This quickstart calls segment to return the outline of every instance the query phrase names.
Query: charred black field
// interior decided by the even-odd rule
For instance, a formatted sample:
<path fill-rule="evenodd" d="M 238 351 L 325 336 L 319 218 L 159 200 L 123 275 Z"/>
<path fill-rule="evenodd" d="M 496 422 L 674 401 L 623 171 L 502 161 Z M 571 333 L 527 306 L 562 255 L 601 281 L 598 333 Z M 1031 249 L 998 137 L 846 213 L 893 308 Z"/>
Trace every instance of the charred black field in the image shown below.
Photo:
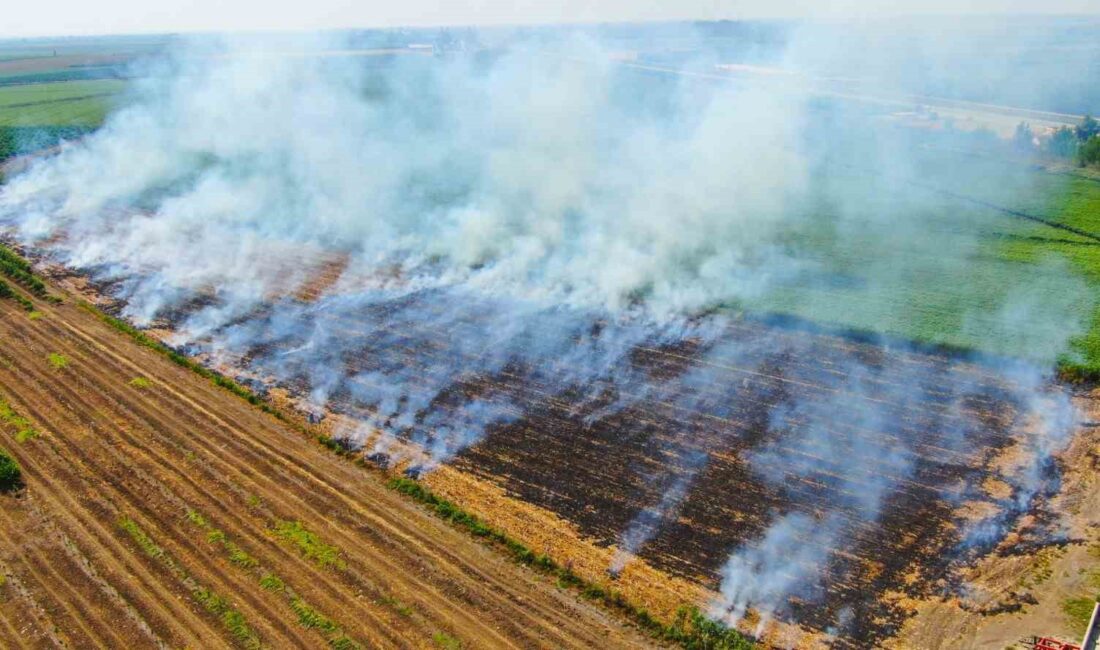
<path fill-rule="evenodd" d="M 494 414 L 482 417 L 483 437 L 447 461 L 571 522 L 598 544 L 622 549 L 664 571 L 720 589 L 731 553 L 750 548 L 781 521 L 796 521 L 780 551 L 752 558 L 753 570 L 791 575 L 798 586 L 761 594 L 784 619 L 826 633 L 845 620 L 844 642 L 880 641 L 896 633 L 908 615 L 885 597 L 892 592 L 918 597 L 950 593 L 951 568 L 978 553 L 991 551 L 1026 509 L 1043 510 L 1042 484 L 996 463 L 1008 448 L 1028 448 L 1037 434 L 1018 382 L 1006 375 L 1009 360 L 829 329 L 787 317 L 721 317 L 697 336 L 671 342 L 645 340 L 626 349 L 613 372 L 569 385 L 568 349 L 560 362 L 536 366 L 510 358 L 492 372 L 465 372 L 441 385 L 434 382 L 440 368 L 479 368 L 492 352 L 483 311 L 464 306 L 464 316 L 435 327 L 428 318 L 412 324 L 403 315 L 436 311 L 448 297 L 430 292 L 391 303 L 313 317 L 341 343 L 342 375 L 351 379 L 329 396 L 329 408 L 430 448 L 439 434 L 427 422 L 468 422 L 471 405 Z M 436 394 L 411 422 L 400 422 L 363 403 L 371 378 L 392 376 L 397 367 L 405 378 L 422 375 Z M 245 363 L 282 359 L 304 341 L 291 337 L 248 350 Z M 344 444 L 383 466 L 392 460 L 383 447 L 364 447 L 353 436 Z M 987 521 L 966 521 L 959 513 L 965 502 L 992 505 Z M 1010 483 L 1011 491 L 994 495 L 982 488 L 990 477 Z M 300 374 L 289 384 L 306 396 L 317 378 Z M 1046 540 L 1050 532 L 1033 522 L 1024 535 Z M 405 470 L 410 477 L 431 470 L 414 461 Z M 600 336 L 603 325 L 596 324 L 576 338 Z M 490 347 L 476 350 L 456 341 L 478 341 Z M 1053 386 L 1029 386 L 1027 390 L 1052 391 Z M 609 579 L 623 567 L 608 566 Z"/>

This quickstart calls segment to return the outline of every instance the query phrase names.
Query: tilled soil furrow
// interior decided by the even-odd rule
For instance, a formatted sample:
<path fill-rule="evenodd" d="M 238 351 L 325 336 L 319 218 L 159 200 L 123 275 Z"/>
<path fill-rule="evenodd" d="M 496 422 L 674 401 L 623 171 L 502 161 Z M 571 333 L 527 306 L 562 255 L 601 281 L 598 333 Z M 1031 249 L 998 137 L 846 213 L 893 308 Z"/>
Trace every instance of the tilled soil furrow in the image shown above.
<path fill-rule="evenodd" d="M 300 477 L 305 482 L 301 484 L 300 494 L 309 495 L 314 491 L 310 488 L 323 487 L 331 496 L 340 500 L 346 505 L 354 506 L 355 502 L 347 497 L 342 488 L 304 469 L 300 464 L 273 448 L 270 453 L 281 456 L 282 466 Z M 515 589 L 474 565 L 466 564 L 463 568 L 468 572 L 474 572 L 480 582 L 493 584 L 513 603 L 523 603 L 524 607 L 518 612 L 516 617 L 508 617 L 507 622 L 528 617 L 522 610 L 531 608 L 530 603 Z M 591 631 L 563 613 L 561 607 L 549 607 L 535 612 L 540 618 L 554 620 L 554 625 L 540 631 L 557 633 L 561 630 L 571 630 L 580 635 L 591 636 Z M 197 404 L 192 403 L 188 413 L 194 418 L 194 411 L 203 411 L 216 418 L 221 428 L 238 434 L 229 438 L 234 441 L 242 441 L 254 447 L 259 446 L 253 439 L 257 434 L 241 431 L 226 420 L 216 416 Z M 442 567 L 460 561 L 456 554 L 449 554 L 449 545 L 441 545 L 431 551 L 421 548 L 415 555 L 444 556 L 439 563 Z M 407 533 L 398 531 L 392 527 L 392 520 L 386 520 L 376 517 L 372 511 L 356 508 L 361 513 L 387 528 L 387 535 L 398 535 L 407 539 L 411 539 Z M 527 629 L 517 622 L 514 627 L 518 633 Z M 390 501 L 380 505 L 393 508 L 394 502 Z M 484 594 L 485 590 L 472 590 L 472 593 Z M 341 534 L 340 530 L 334 529 L 335 534 Z M 191 400 L 180 395 L 185 402 Z M 354 473 L 354 468 L 346 467 Z M 358 477 L 349 477 L 352 481 Z M 265 428 L 272 425 L 265 423 Z"/>
<path fill-rule="evenodd" d="M 16 647 L 66 649 L 70 647 L 65 640 L 56 626 L 52 624 L 48 613 L 37 600 L 11 567 L 4 567 L 5 584 L 4 588 L 9 594 L 8 598 L 0 603 L 0 618 L 6 626 L 14 630 L 14 635 L 9 637 Z"/>
<path fill-rule="evenodd" d="M 94 438 L 94 445 L 75 437 L 72 449 L 88 455 L 71 472 L 133 473 L 131 480 L 112 479 L 104 484 L 117 500 L 145 518 L 140 521 L 167 538 L 163 544 L 188 565 L 211 554 L 202 545 L 179 542 L 174 537 L 188 532 L 176 497 L 198 509 L 210 510 L 224 531 L 277 570 L 294 555 L 286 550 L 265 545 L 264 521 L 243 525 L 218 513 L 240 501 L 241 491 L 261 497 L 277 516 L 297 520 L 299 511 L 326 513 L 315 519 L 303 518 L 327 540 L 347 550 L 349 568 L 366 574 L 375 569 L 387 574 L 384 584 L 405 587 L 395 593 L 415 593 L 416 612 L 426 612 L 431 629 L 446 629 L 474 645 L 588 647 L 596 643 L 618 645 L 606 622 L 594 627 L 575 615 L 587 607 L 545 585 L 545 580 L 526 575 L 516 587 L 481 566 L 483 560 L 518 571 L 480 545 L 464 540 L 477 560 L 452 549 L 456 532 L 380 486 L 368 490 L 348 489 L 376 479 L 342 460 L 332 458 L 283 426 L 211 386 L 186 386 L 199 403 L 179 393 L 179 385 L 205 383 L 142 349 L 130 356 L 142 364 L 135 364 L 108 349 L 117 346 L 121 337 L 90 318 L 78 327 L 72 323 L 85 315 L 62 307 L 42 322 L 12 321 L 15 342 L 38 350 L 70 346 L 56 351 L 73 356 L 72 366 L 57 375 L 79 369 L 83 379 L 66 380 L 57 397 L 74 414 L 107 411 L 114 420 L 108 425 L 94 422 L 84 437 Z M 297 590 L 323 612 L 364 582 L 331 582 L 334 594 L 325 598 L 326 585 L 313 581 Z M 49 395 L 57 378 L 45 369 L 44 359 L 19 358 L 18 369 L 36 376 L 35 388 Z M 129 374 L 148 376 L 166 386 L 168 395 L 129 395 L 136 391 L 125 385 Z M 80 428 L 79 421 L 39 413 L 27 414 L 57 430 Z M 189 452 L 204 462 L 191 482 L 180 456 Z M 260 465 L 245 473 L 231 470 L 228 458 L 254 460 Z M 213 473 L 227 474 L 216 490 L 198 482 Z M 336 471 L 317 474 L 312 456 L 319 456 Z M 410 513 L 426 526 L 414 526 L 392 512 Z M 247 584 L 196 571 L 200 575 L 246 588 Z M 179 523 L 164 529 L 165 511 L 171 511 Z M 524 587 L 544 590 L 539 599 L 529 598 Z M 618 636 L 636 646 L 642 640 L 620 632 Z M 0 384 L 17 393 L 19 387 L 4 380 Z M 175 487 L 160 492 L 155 486 L 168 482 Z M 416 635 L 421 641 L 431 637 L 430 629 Z M 277 611 L 256 607 L 256 611 L 277 616 Z M 120 422 L 134 422 L 133 426 L 113 430 Z M 366 627 L 382 628 L 382 621 L 373 620 Z M 277 445 L 264 444 L 273 437 L 283 441 Z M 441 579 L 446 585 L 442 591 L 433 588 Z M 329 612 L 339 623 L 348 617 Z M 401 552 L 377 558 L 372 556 L 397 550 Z M 407 566 L 426 567 L 409 574 Z M 466 602 L 462 607 L 449 606 L 448 602 Z M 364 490 L 370 499 L 358 498 Z"/>
<path fill-rule="evenodd" d="M 44 427 L 45 434 L 33 443 L 35 448 L 19 457 L 19 461 L 30 476 L 43 483 L 41 490 L 35 490 L 35 496 L 48 504 L 50 511 L 73 539 L 79 540 L 82 547 L 97 549 L 90 555 L 113 586 L 131 603 L 155 603 L 157 607 L 139 608 L 147 620 L 160 622 L 153 628 L 166 631 L 173 645 L 203 647 L 221 643 L 217 624 L 196 613 L 185 592 L 158 568 L 150 568 L 121 535 L 115 524 L 120 510 L 99 495 L 99 483 L 88 483 L 82 467 L 72 464 L 73 455 L 68 447 L 66 456 L 59 454 L 54 446 L 50 427 Z M 26 402 L 16 406 L 41 425 L 51 421 L 47 416 Z M 53 462 L 47 465 L 37 456 L 49 456 Z"/>
<path fill-rule="evenodd" d="M 275 496 L 281 492 L 290 496 L 294 501 L 283 509 L 290 516 L 294 513 L 312 509 L 322 513 L 330 504 L 316 503 L 311 507 L 301 497 L 292 495 L 267 476 L 282 473 L 284 468 L 272 466 L 265 472 L 265 459 L 255 455 L 249 456 L 252 452 L 247 449 L 243 450 L 245 457 L 239 456 L 240 451 L 230 449 L 231 443 L 227 441 L 220 444 L 207 443 L 218 436 L 216 429 L 207 434 L 201 432 L 186 438 L 193 443 L 206 448 L 211 458 L 217 461 L 225 472 L 222 476 L 232 476 L 233 465 L 225 461 L 226 457 L 248 461 L 245 465 L 254 468 L 254 474 L 264 485 L 245 484 L 252 489 L 245 493 L 264 494 L 267 502 L 279 503 Z M 103 364 L 108 363 L 110 359 L 82 357 L 73 348 L 69 348 L 74 360 L 73 371 L 78 370 L 86 376 L 96 375 Z M 417 584 L 414 589 L 407 590 L 409 598 L 419 598 L 428 606 L 436 602 L 446 604 L 448 594 L 438 593 L 430 584 Z M 150 411 L 146 410 L 140 415 L 150 422 L 149 431 L 165 430 L 171 425 L 169 420 L 158 420 Z M 83 400 L 79 391 L 62 387 L 54 387 L 53 390 L 58 391 L 70 402 L 79 402 Z M 372 569 L 381 568 L 390 575 L 397 575 L 401 568 L 395 563 L 387 562 L 381 567 L 367 567 L 363 574 L 370 575 Z M 183 409 L 182 417 L 194 420 L 191 424 L 198 428 L 203 425 L 202 419 L 187 409 Z M 91 384 L 111 391 L 110 385 L 125 385 L 118 380 L 104 382 L 98 379 Z M 477 624 L 477 620 L 469 616 L 466 625 Z M 394 626 L 395 632 L 401 633 L 400 620 Z M 309 491 L 309 485 L 301 485 L 297 489 Z M 423 597 L 434 592 L 435 597 L 428 600 Z M 128 402 L 130 409 L 136 409 L 134 402 Z M 29 338 L 34 338 L 35 333 L 25 332 Z M 326 583 L 325 576 L 319 576 L 322 584 Z M 449 624 L 453 623 L 445 618 L 442 622 Z M 225 478 L 218 477 L 219 482 L 225 482 Z M 310 495 L 307 491 L 303 496 L 307 499 Z M 85 409 L 91 409 L 91 405 L 85 404 Z M 495 642 L 504 642 L 503 637 Z M 249 435 L 241 431 L 240 436 Z M 354 544 L 357 540 L 348 540 Z M 207 424 L 207 431 L 212 428 Z M 403 643 L 410 642 L 407 638 Z M 346 609 L 346 603 L 342 609 Z"/>
<path fill-rule="evenodd" d="M 17 578 L 30 598 L 46 612 L 57 636 L 65 646 L 73 648 L 94 647 L 105 647 L 80 615 L 81 607 L 86 605 L 66 580 L 58 580 L 58 575 L 42 562 L 40 554 L 44 549 L 31 547 L 25 550 L 16 572 Z M 23 544 L 11 534 L 10 521 L 0 527 L 0 543 L 7 548 L 26 548 Z"/>
<path fill-rule="evenodd" d="M 262 591 L 254 588 L 254 577 L 242 575 L 230 567 L 212 565 L 210 545 L 197 543 L 192 539 L 200 535 L 162 535 L 166 539 L 160 544 L 169 549 L 199 582 L 216 587 L 215 591 L 230 596 L 236 596 L 246 602 L 254 624 L 265 639 L 291 646 L 301 647 L 318 642 L 306 631 L 285 623 L 289 610 Z M 94 421 L 87 425 L 93 428 L 93 435 L 85 439 L 91 442 L 80 446 L 80 462 L 86 470 L 91 465 L 104 474 L 99 490 L 117 504 L 126 504 L 125 515 L 135 517 L 139 512 L 153 519 L 165 520 L 164 512 L 173 510 L 172 506 L 156 499 L 157 491 L 154 485 L 137 485 L 142 478 L 139 468 L 123 459 L 108 441 L 111 432 L 99 429 Z M 93 408 L 83 395 L 95 395 L 94 391 L 81 393 L 59 382 L 51 389 L 63 394 L 76 411 L 89 412 Z M 45 423 L 54 431 L 72 427 L 72 423 L 53 420 Z M 26 378 L 42 380 L 30 368 L 21 370 Z M 176 520 L 182 522 L 183 512 L 176 508 Z M 248 597 L 252 593 L 257 593 L 258 597 Z"/>

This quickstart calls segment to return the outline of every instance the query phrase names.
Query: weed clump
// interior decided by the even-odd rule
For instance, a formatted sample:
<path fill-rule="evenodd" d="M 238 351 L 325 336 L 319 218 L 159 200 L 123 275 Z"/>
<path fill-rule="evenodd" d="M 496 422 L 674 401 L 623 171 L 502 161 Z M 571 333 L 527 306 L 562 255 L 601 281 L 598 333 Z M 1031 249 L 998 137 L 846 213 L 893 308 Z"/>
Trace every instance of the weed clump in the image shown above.
<path fill-rule="evenodd" d="M 14 430 L 14 437 L 17 442 L 22 443 L 38 437 L 39 433 L 27 419 L 21 416 L 6 402 L 0 397 L 0 422 L 7 425 Z"/>
<path fill-rule="evenodd" d="M 47 356 L 48 363 L 56 370 L 60 370 L 66 368 L 70 363 L 70 359 L 64 355 L 57 353 L 49 353 Z"/>
<path fill-rule="evenodd" d="M 440 647 L 446 650 L 461 650 L 463 644 L 457 639 L 444 632 L 436 632 L 432 637 L 434 642 Z"/>
<path fill-rule="evenodd" d="M 335 568 L 341 570 L 345 569 L 346 565 L 338 548 L 325 543 L 314 533 L 305 528 L 301 522 L 278 520 L 272 532 L 274 536 L 296 547 L 303 556 L 312 561 L 322 568 Z"/>
<path fill-rule="evenodd" d="M 163 565 L 190 593 L 193 599 L 211 614 L 217 617 L 230 635 L 243 647 L 250 650 L 257 650 L 263 646 L 258 635 L 248 623 L 244 615 L 233 607 L 227 600 L 212 590 L 200 584 L 170 555 L 152 540 L 146 532 L 133 520 L 128 517 L 123 517 L 118 520 L 118 524 L 147 556 Z"/>

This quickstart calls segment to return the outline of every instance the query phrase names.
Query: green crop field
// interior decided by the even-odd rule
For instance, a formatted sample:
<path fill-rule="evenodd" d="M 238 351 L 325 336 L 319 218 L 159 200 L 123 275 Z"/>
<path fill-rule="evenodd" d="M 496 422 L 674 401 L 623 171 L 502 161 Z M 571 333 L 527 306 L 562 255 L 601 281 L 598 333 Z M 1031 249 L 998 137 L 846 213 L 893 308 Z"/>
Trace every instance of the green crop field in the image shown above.
<path fill-rule="evenodd" d="M 998 354 L 1047 360 L 1066 354 L 1070 377 L 1100 377 L 1100 241 L 1009 214 L 1000 208 L 1018 211 L 1092 233 L 1100 233 L 1100 181 L 1084 176 L 1054 174 L 1011 163 L 986 160 L 960 162 L 932 160 L 915 176 L 920 182 L 891 185 L 872 172 L 839 165 L 823 170 L 814 182 L 824 187 L 817 202 L 804 208 L 819 214 L 810 228 L 801 227 L 784 243 L 807 268 L 779 281 L 781 287 L 743 305 L 746 309 L 795 316 L 825 325 Z M 844 206 L 832 205 L 830 196 L 844 195 Z"/>
<path fill-rule="evenodd" d="M 0 126 L 95 126 L 100 124 L 124 91 L 126 82 L 119 80 L 82 80 L 73 81 L 19 85 L 0 87 Z"/>

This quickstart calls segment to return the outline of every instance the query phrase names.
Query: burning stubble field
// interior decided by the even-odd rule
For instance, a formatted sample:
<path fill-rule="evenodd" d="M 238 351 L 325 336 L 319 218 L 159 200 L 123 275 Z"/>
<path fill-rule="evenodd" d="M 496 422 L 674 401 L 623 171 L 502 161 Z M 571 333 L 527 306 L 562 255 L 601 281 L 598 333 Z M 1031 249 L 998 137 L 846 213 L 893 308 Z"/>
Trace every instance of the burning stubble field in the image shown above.
<path fill-rule="evenodd" d="M 959 133 L 925 133 L 897 127 L 881 112 L 749 87 L 719 88 L 553 57 L 493 54 L 466 60 L 395 61 L 366 73 L 338 63 L 246 55 L 181 64 L 99 134 L 11 179 L 0 195 L 0 225 L 65 289 L 65 306 L 31 305 L 44 318 L 28 319 L 9 303 L 3 352 L 42 394 L 20 399 L 18 374 L 10 376 L 13 407 L 65 439 L 110 446 L 109 487 L 154 444 L 204 444 L 205 481 L 295 479 L 297 500 L 320 499 L 313 515 L 259 509 L 277 497 L 237 489 L 244 511 L 197 506 L 182 477 L 195 454 L 155 459 L 161 476 L 174 476 L 159 516 L 131 504 L 104 506 L 109 529 L 155 555 L 154 569 L 228 597 L 210 612 L 246 617 L 259 635 L 293 644 L 305 633 L 252 599 L 270 561 L 246 545 L 306 539 L 294 520 L 349 557 L 366 518 L 411 511 L 406 534 L 461 535 L 378 488 L 378 471 L 415 480 L 393 484 L 481 537 L 522 542 L 521 561 L 563 577 L 556 588 L 467 540 L 462 548 L 509 574 L 488 589 L 574 608 L 529 629 L 495 603 L 468 611 L 468 630 L 425 615 L 416 638 L 394 637 L 383 616 L 348 621 L 324 606 L 330 586 L 302 578 L 274 598 L 302 621 L 295 594 L 334 622 L 311 629 L 385 645 L 464 639 L 469 646 L 591 644 L 590 624 L 626 644 L 641 643 L 569 593 L 579 575 L 587 597 L 626 612 L 651 633 L 689 604 L 771 646 L 1009 644 L 1028 632 L 1073 632 L 1060 607 L 1087 592 L 1095 528 L 1095 400 L 1083 389 L 1058 379 L 1085 379 L 1096 369 L 1096 217 L 1100 186 L 1087 172 L 1035 169 Z M 229 387 L 292 420 L 368 470 L 315 449 L 262 413 L 161 360 L 164 376 L 145 371 L 145 349 L 84 358 L 61 344 L 81 330 L 110 350 L 120 339 L 70 302 L 78 293 L 236 381 Z M 85 381 L 127 409 L 174 409 L 180 419 L 233 408 L 196 436 L 186 426 L 162 435 L 160 419 L 121 441 L 34 408 L 57 379 L 63 406 L 85 398 L 64 381 Z M 231 566 L 241 550 L 260 559 L 236 583 L 207 586 L 190 553 L 209 552 Z M 35 503 L 35 439 L 12 448 L 32 481 L 18 509 Z M 294 470 L 251 468 L 245 452 L 295 458 Z M 424 494 L 424 486 L 481 519 L 475 523 Z M 93 399 L 85 410 L 93 423 L 113 412 Z M 399 551 L 370 527 L 380 557 Z M 293 455 L 271 430 L 299 439 Z M 388 586 L 369 598 L 386 612 Z M 414 564 L 420 550 L 403 548 L 397 557 Z M 499 636 L 472 627 L 487 616 Z M 206 100 L 225 95 L 230 114 Z"/>

